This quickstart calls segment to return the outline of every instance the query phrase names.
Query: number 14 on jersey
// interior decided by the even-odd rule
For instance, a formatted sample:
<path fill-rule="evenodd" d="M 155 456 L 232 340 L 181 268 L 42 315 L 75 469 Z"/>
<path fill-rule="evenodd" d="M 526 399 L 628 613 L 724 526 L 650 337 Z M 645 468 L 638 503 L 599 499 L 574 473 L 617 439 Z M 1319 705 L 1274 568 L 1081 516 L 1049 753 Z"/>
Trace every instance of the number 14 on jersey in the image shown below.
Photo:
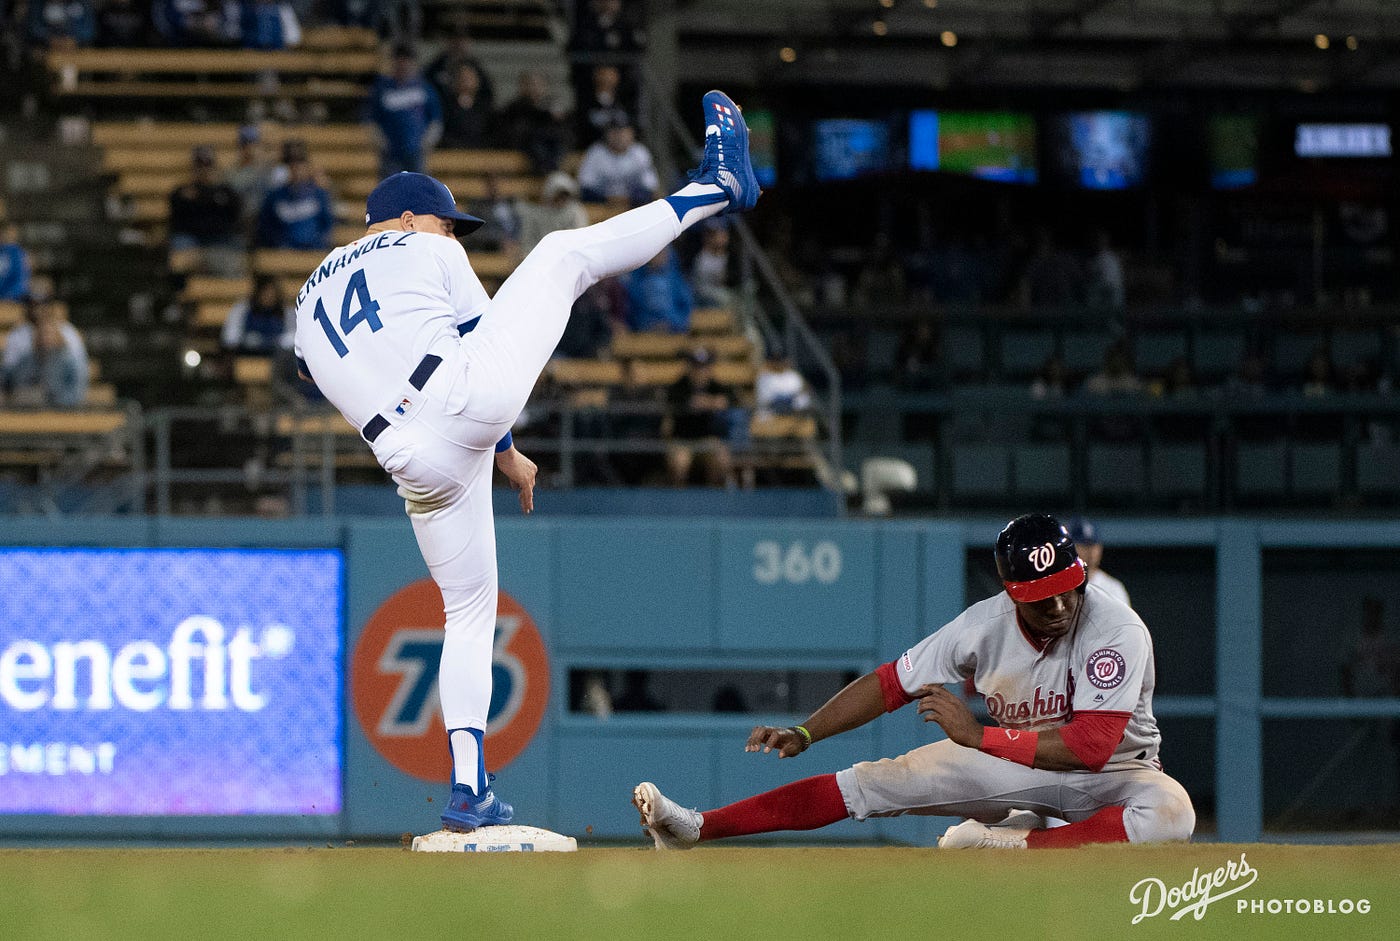
<path fill-rule="evenodd" d="M 340 333 L 336 331 L 329 318 L 322 299 L 318 297 L 314 311 L 314 318 L 318 321 L 332 346 L 341 358 L 349 354 L 349 350 L 341 334 L 348 335 L 362 322 L 368 323 L 372 333 L 381 330 L 382 323 L 378 315 L 380 305 L 370 297 L 363 268 L 350 275 L 342 301 L 339 321 Z M 355 312 L 351 313 L 352 304 L 358 305 Z"/>

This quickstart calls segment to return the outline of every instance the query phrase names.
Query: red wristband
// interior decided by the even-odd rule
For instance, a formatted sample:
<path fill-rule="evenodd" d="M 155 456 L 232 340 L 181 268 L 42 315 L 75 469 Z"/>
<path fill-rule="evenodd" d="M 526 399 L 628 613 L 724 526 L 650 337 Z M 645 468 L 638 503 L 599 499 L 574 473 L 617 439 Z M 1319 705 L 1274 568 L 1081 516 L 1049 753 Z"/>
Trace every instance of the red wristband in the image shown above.
<path fill-rule="evenodd" d="M 979 750 L 990 755 L 1033 768 L 1038 742 L 1038 733 L 999 727 L 984 727 Z"/>

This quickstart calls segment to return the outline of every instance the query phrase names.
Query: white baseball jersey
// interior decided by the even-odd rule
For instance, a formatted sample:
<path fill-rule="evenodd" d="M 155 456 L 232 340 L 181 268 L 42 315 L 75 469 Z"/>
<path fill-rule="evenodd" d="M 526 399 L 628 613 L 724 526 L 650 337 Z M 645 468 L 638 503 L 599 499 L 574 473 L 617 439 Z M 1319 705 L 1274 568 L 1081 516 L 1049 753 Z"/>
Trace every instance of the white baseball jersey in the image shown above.
<path fill-rule="evenodd" d="M 1151 636 L 1136 612 L 1094 586 L 1087 587 L 1075 628 L 1041 648 L 1019 624 L 1014 603 L 1005 592 L 974 605 L 901 656 L 895 673 L 907 694 L 926 684 L 947 684 L 970 679 L 985 698 L 990 716 L 1003 727 L 1039 731 L 1062 727 L 1078 713 L 1095 712 L 1129 716 L 1125 732 L 1108 763 L 1157 757 L 1161 738 L 1151 708 L 1155 674 Z"/>
<path fill-rule="evenodd" d="M 428 233 L 395 231 L 369 234 L 330 252 L 297 293 L 295 351 L 324 395 L 358 429 L 387 406 L 426 353 L 458 344 L 458 326 L 482 315 L 490 299 L 468 261 L 464 248 L 456 239 Z"/>
<path fill-rule="evenodd" d="M 1131 606 L 1129 595 L 1123 583 L 1118 579 L 1110 575 L 1101 569 L 1096 569 L 1088 577 L 1088 583 L 1101 589 L 1125 605 Z"/>

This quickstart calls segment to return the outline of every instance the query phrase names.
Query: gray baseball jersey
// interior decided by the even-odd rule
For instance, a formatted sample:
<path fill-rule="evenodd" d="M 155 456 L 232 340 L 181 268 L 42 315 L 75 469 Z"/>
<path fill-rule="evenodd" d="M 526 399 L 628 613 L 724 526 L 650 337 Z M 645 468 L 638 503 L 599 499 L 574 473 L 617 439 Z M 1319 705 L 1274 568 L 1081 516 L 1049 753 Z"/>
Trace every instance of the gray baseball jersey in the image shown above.
<path fill-rule="evenodd" d="M 1078 714 L 1097 712 L 1129 717 L 1126 729 L 1109 762 L 1156 758 L 1161 740 L 1151 706 L 1155 672 L 1151 637 L 1141 618 L 1130 608 L 1094 586 L 1087 587 L 1076 626 L 1066 635 L 1042 647 L 1019 625 L 1013 600 L 1004 592 L 976 604 L 902 655 L 895 670 L 904 691 L 911 694 L 924 684 L 947 684 L 971 679 L 978 692 L 985 696 L 990 717 L 1006 728 L 1040 731 L 1062 727 Z"/>

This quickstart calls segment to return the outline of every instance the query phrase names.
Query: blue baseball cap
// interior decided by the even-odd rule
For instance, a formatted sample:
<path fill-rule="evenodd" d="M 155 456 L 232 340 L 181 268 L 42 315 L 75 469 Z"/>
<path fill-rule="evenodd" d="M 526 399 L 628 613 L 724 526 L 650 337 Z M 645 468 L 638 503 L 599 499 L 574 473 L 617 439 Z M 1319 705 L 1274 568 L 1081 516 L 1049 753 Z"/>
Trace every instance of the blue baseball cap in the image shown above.
<path fill-rule="evenodd" d="M 1096 545 L 1100 543 L 1095 525 L 1092 521 L 1076 516 L 1070 520 L 1068 527 L 1071 538 L 1077 545 Z"/>
<path fill-rule="evenodd" d="M 455 200 L 446 185 L 429 175 L 405 171 L 386 178 L 377 185 L 367 198 L 365 220 L 367 225 L 397 218 L 405 211 L 451 219 L 462 224 L 455 227 L 454 234 L 461 235 L 472 232 L 484 225 L 484 220 L 457 210 Z"/>

